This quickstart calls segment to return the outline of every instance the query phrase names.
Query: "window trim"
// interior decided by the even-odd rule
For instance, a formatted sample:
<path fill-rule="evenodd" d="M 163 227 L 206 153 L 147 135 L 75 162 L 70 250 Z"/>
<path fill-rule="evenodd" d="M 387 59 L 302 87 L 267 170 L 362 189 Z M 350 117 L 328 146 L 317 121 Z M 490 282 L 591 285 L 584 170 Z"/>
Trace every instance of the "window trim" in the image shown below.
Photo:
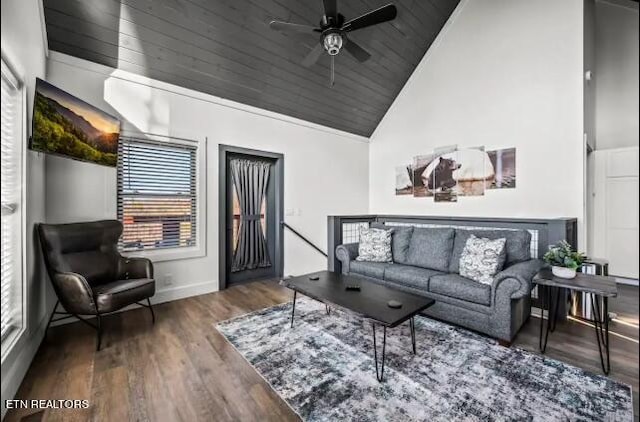
<path fill-rule="evenodd" d="M 19 91 L 20 104 L 16 109 L 18 114 L 16 121 L 20 122 L 15 134 L 20 138 L 21 150 L 21 195 L 22 197 L 20 215 L 20 222 L 21 246 L 20 244 L 21 258 L 16 262 L 20 262 L 21 282 L 21 325 L 19 329 L 15 329 L 4 338 L 1 342 L 6 344 L 3 348 L 0 358 L 0 362 L 4 363 L 5 359 L 10 355 L 16 346 L 26 334 L 30 326 L 28 318 L 29 304 L 27 296 L 27 232 L 26 228 L 27 224 L 27 200 L 28 196 L 27 177 L 27 143 L 28 131 L 27 90 L 23 80 L 5 58 L 2 52 L 0 61 L 1 72 L 14 84 Z"/>
<path fill-rule="evenodd" d="M 180 248 L 172 248 L 152 250 L 121 251 L 123 256 L 132 257 L 140 257 L 149 258 L 155 262 L 159 262 L 197 258 L 206 257 L 206 178 L 207 138 L 201 139 L 191 139 L 171 136 L 134 132 L 129 132 L 121 131 L 121 137 L 137 138 L 143 140 L 148 140 L 162 142 L 167 144 L 196 146 L 196 242 L 195 246 Z"/>

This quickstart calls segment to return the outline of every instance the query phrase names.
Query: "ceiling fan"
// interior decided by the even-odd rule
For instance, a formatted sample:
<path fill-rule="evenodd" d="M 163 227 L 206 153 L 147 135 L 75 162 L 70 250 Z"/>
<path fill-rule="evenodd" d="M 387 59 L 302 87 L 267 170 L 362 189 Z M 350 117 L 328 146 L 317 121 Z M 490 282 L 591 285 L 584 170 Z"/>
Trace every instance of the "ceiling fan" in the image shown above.
<path fill-rule="evenodd" d="M 340 53 L 342 47 L 360 62 L 366 62 L 372 55 L 352 40 L 348 39 L 347 33 L 357 30 L 393 20 L 397 15 L 396 5 L 390 4 L 371 11 L 346 22 L 343 15 L 337 12 L 337 0 L 323 0 L 324 14 L 319 23 L 319 27 L 279 21 L 270 21 L 270 28 L 287 34 L 318 37 L 320 43 L 303 59 L 302 64 L 307 67 L 316 63 L 324 51 L 331 57 L 331 86 L 334 86 L 334 57 Z"/>

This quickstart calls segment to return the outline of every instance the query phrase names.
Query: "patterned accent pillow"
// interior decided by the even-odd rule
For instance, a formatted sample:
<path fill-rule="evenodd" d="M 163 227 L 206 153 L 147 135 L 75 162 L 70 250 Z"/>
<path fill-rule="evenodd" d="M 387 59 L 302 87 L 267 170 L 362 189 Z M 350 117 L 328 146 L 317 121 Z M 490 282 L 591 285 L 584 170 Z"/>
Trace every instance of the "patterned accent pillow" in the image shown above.
<path fill-rule="evenodd" d="M 392 262 L 392 255 L 391 242 L 393 230 L 388 230 L 362 227 L 360 230 L 360 239 L 358 249 L 358 256 L 355 261 L 382 262 Z"/>
<path fill-rule="evenodd" d="M 501 238 L 493 240 L 485 238 L 480 238 L 471 234 L 467 240 L 459 262 L 459 275 L 484 284 L 492 284 L 495 274 L 502 270 L 506 257 L 506 251 L 505 246 L 506 242 L 506 238 Z"/>

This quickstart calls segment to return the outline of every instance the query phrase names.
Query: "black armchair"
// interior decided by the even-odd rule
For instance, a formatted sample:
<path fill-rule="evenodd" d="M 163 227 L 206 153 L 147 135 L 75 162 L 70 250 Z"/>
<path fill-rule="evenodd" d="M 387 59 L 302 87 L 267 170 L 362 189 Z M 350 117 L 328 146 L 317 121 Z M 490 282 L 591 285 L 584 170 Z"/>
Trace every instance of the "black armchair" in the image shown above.
<path fill-rule="evenodd" d="M 55 225 L 49 224 L 38 224 L 38 231 L 48 273 L 58 299 L 47 325 L 47 330 L 52 322 L 75 317 L 97 330 L 97 351 L 101 348 L 102 328 L 101 317 L 135 303 L 149 308 L 154 324 L 155 315 L 149 298 L 155 294 L 155 285 L 152 262 L 144 258 L 129 258 L 121 256 L 117 249 L 118 240 L 123 230 L 122 223 L 114 220 Z M 80 316 L 96 316 L 95 325 Z M 65 313 L 57 310 L 59 305 L 63 306 Z M 55 319 L 55 315 L 64 315 Z"/>

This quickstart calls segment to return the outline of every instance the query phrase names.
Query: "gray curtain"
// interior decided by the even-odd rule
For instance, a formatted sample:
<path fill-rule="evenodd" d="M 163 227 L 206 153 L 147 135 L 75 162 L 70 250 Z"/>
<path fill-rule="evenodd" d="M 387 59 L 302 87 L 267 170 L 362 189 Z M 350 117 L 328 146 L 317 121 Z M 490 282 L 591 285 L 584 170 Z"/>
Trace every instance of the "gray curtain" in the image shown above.
<path fill-rule="evenodd" d="M 234 272 L 271 266 L 267 245 L 261 223 L 260 216 L 262 204 L 265 199 L 269 178 L 270 164 L 266 162 L 241 159 L 234 159 L 230 161 L 231 177 L 238 196 L 241 214 L 238 243 L 234 253 L 231 271 Z"/>

